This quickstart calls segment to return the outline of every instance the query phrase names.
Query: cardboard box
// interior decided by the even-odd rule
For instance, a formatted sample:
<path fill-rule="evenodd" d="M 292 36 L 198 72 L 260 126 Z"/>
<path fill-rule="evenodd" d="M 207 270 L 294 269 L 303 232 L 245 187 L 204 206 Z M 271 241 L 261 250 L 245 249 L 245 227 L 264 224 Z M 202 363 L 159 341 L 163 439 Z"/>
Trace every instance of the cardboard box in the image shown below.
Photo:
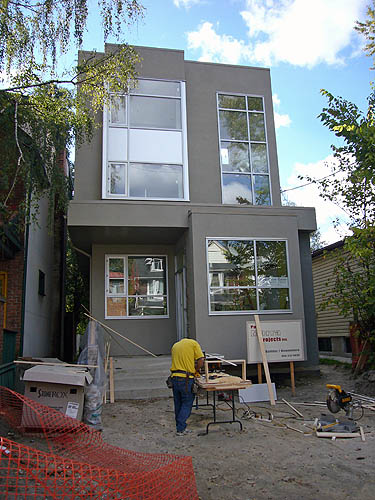
<path fill-rule="evenodd" d="M 74 367 L 43 365 L 39 365 L 28 369 L 24 373 L 23 379 L 25 384 L 25 396 L 39 403 L 59 411 L 65 415 L 80 420 L 82 419 L 84 399 L 84 386 L 92 382 L 92 378 L 89 372 L 84 368 Z M 22 425 L 36 425 L 31 422 L 32 418 L 26 417 L 28 413 L 24 407 Z"/>
<path fill-rule="evenodd" d="M 260 384 L 253 384 L 252 386 L 245 389 L 240 389 L 239 394 L 240 402 L 246 402 L 244 403 L 255 402 L 259 402 L 270 401 L 270 395 L 269 397 L 268 387 L 266 383 Z M 273 391 L 274 399 L 277 400 L 276 390 L 275 383 L 271 384 Z"/>

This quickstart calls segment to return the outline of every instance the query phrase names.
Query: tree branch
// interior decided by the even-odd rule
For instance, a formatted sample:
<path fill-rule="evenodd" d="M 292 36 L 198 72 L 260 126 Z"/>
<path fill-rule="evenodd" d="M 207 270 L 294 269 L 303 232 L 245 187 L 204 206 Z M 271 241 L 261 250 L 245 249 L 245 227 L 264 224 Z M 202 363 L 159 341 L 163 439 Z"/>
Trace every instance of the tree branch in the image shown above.
<path fill-rule="evenodd" d="M 15 139 L 19 154 L 16 171 L 14 177 L 12 185 L 6 197 L 4 202 L 4 206 L 6 206 L 9 199 L 15 187 L 17 179 L 21 166 L 21 161 L 24 160 L 23 153 L 18 140 L 18 104 L 19 103 L 15 102 L 15 111 L 14 115 L 15 127 Z"/>

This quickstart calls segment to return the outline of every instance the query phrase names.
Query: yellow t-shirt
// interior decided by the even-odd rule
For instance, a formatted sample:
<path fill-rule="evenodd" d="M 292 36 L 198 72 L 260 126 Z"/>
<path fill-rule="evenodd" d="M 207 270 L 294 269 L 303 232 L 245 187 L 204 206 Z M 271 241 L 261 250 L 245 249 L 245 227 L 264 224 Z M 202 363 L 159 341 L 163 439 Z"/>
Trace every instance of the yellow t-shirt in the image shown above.
<path fill-rule="evenodd" d="M 186 371 L 191 373 L 195 373 L 195 361 L 198 359 L 204 357 L 200 346 L 198 342 L 192 339 L 184 338 L 173 345 L 171 350 L 172 358 L 172 362 L 171 371 L 178 370 Z M 172 372 L 172 376 L 186 377 L 186 374 L 179 373 L 173 374 Z M 190 378 L 194 378 L 191 375 Z"/>

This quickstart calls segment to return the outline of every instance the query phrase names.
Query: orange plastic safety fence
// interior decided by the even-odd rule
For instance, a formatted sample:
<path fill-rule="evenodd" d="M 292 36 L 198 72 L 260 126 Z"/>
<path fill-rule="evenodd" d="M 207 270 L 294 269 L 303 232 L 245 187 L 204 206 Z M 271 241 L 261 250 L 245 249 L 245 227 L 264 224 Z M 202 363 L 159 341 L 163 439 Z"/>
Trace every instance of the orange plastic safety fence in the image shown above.
<path fill-rule="evenodd" d="M 23 434 L 30 434 L 45 438 L 46 451 L 38 450 L 12 441 L 4 437 L 0 439 L 0 498 L 53 499 L 81 499 L 182 500 L 198 500 L 192 458 L 166 454 L 156 454 L 140 453 L 109 445 L 103 441 L 101 434 L 82 423 L 46 406 L 37 403 L 28 398 L 6 388 L 0 386 L 0 418 L 4 419 L 11 428 Z"/>

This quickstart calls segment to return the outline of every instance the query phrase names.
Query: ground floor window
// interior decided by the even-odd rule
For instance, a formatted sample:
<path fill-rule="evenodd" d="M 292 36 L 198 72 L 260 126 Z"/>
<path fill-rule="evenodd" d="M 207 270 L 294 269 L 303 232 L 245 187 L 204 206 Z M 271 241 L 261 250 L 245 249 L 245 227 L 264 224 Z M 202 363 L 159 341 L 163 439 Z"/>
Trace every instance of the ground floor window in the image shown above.
<path fill-rule="evenodd" d="M 207 239 L 207 252 L 209 295 L 209 309 L 211 314 L 216 314 L 232 312 L 236 313 L 262 311 L 285 311 L 291 309 L 287 251 L 287 242 L 282 240 L 223 239 Z"/>
<path fill-rule="evenodd" d="M 106 255 L 106 281 L 105 314 L 106 318 L 114 318 L 118 319 L 144 317 L 168 317 L 167 272 L 167 256 Z"/>
<path fill-rule="evenodd" d="M 332 342 L 330 337 L 319 337 L 318 340 L 318 345 L 319 351 L 330 352 L 332 352 Z"/>

